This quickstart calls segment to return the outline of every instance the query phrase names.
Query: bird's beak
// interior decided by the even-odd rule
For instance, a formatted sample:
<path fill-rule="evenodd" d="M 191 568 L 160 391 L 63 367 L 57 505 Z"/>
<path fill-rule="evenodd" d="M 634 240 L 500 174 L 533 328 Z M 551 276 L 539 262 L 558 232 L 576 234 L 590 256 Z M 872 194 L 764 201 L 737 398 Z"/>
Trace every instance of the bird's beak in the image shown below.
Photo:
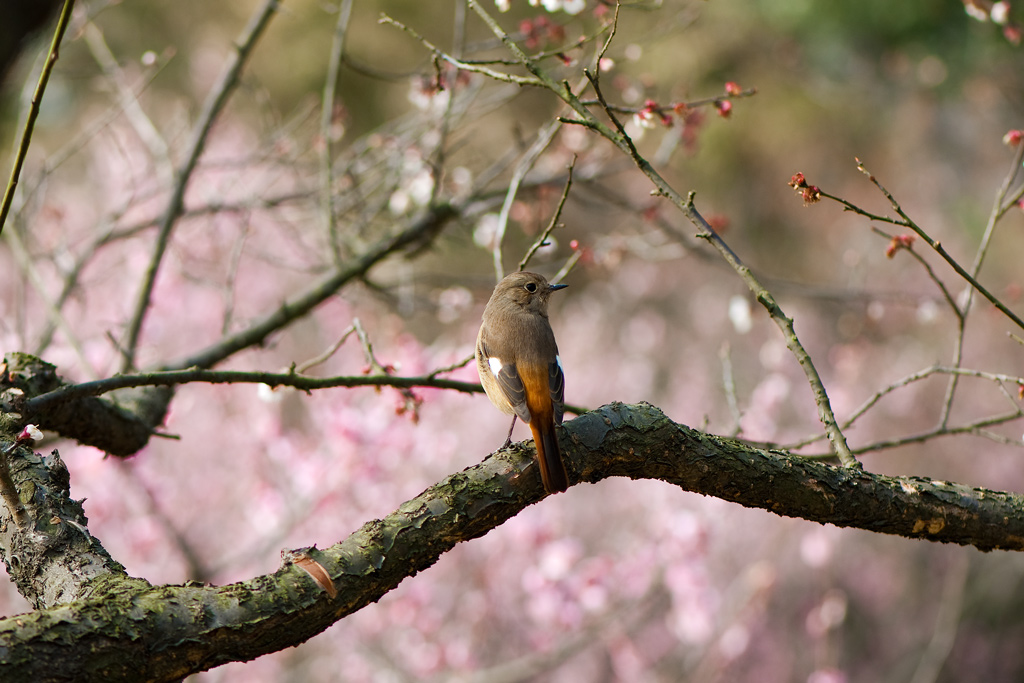
<path fill-rule="evenodd" d="M 548 288 L 549 288 L 549 291 L 554 291 L 562 289 L 567 287 L 569 285 L 565 284 L 550 284 Z"/>

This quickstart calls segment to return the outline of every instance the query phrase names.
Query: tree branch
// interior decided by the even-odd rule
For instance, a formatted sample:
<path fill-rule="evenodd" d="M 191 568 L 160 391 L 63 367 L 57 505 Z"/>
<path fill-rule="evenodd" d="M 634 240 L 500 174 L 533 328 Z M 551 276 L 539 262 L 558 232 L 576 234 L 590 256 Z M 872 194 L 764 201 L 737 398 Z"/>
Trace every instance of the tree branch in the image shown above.
<path fill-rule="evenodd" d="M 13 680 L 170 681 L 232 661 L 244 661 L 303 642 L 340 619 L 376 601 L 407 578 L 427 568 L 458 543 L 482 536 L 545 496 L 529 442 L 488 456 L 482 463 L 444 479 L 381 520 L 372 520 L 335 547 L 289 551 L 285 557 L 300 559 L 306 570 L 290 561 L 273 574 L 222 587 L 192 585 L 148 587 L 133 580 L 106 579 L 90 599 L 0 621 L 0 646 L 5 654 L 5 673 Z M 565 424 L 559 440 L 573 483 L 596 482 L 615 476 L 666 481 L 683 490 L 708 495 L 782 515 L 908 537 L 993 549 L 1024 550 L 1024 519 L 1018 513 L 1024 501 L 1020 495 L 913 477 L 888 477 L 753 448 L 674 423 L 653 405 L 610 404 Z M 118 667 L 108 665 L 115 652 Z"/>
<path fill-rule="evenodd" d="M 653 167 L 639 152 L 602 93 L 599 80 L 600 68 L 583 71 L 593 88 L 603 111 L 613 123 L 614 130 L 599 121 L 565 83 L 558 83 L 526 55 L 502 28 L 483 8 L 477 0 L 468 0 L 471 7 L 520 63 L 548 89 L 572 109 L 579 119 L 557 118 L 560 122 L 581 125 L 599 134 L 627 155 L 656 188 L 652 193 L 667 198 L 698 230 L 698 236 L 707 240 L 737 273 L 785 336 L 786 344 L 800 365 L 811 388 L 817 406 L 820 421 L 839 460 L 845 467 L 860 468 L 836 420 L 824 385 L 809 355 L 796 335 L 792 319 L 787 316 L 767 288 L 763 286 L 726 243 L 695 208 L 693 192 L 685 199 Z M 604 45 L 598 55 L 598 62 L 615 35 L 618 11 L 617 4 L 612 28 Z"/>
<path fill-rule="evenodd" d="M 31 101 L 23 132 L 18 146 L 8 183 L 0 204 L 0 235 L 2 233 L 13 199 L 20 175 L 29 147 L 43 94 L 54 66 L 59 56 L 59 47 L 71 17 L 74 0 L 65 0 L 63 8 L 50 47 L 48 57 L 44 65 Z M 0 78 L 4 72 L 0 67 Z M 10 14 L 9 7 L 5 13 Z M 9 17 L 4 21 L 10 21 Z"/>
<path fill-rule="evenodd" d="M 242 70 L 258 39 L 263 33 L 279 4 L 279 0 L 265 0 L 264 4 L 254 14 L 235 45 L 235 54 L 226 66 L 206 102 L 196 127 L 184 161 L 175 174 L 175 179 L 170 198 L 163 214 L 153 252 L 138 295 L 122 348 L 126 351 L 121 371 L 135 367 L 135 355 L 145 316 L 149 306 L 157 275 L 173 229 L 184 208 L 185 191 L 205 146 L 206 141 L 214 122 L 237 85 Z"/>
<path fill-rule="evenodd" d="M 247 328 L 223 339 L 187 357 L 165 364 L 161 370 L 179 370 L 193 367 L 209 368 L 243 349 L 260 344 L 271 334 L 304 316 L 350 281 L 362 276 L 373 266 L 396 251 L 428 241 L 440 231 L 458 213 L 455 207 L 448 204 L 440 204 L 429 209 L 404 230 L 379 242 L 359 257 L 354 259 L 296 298 L 283 304 L 276 310 Z"/>

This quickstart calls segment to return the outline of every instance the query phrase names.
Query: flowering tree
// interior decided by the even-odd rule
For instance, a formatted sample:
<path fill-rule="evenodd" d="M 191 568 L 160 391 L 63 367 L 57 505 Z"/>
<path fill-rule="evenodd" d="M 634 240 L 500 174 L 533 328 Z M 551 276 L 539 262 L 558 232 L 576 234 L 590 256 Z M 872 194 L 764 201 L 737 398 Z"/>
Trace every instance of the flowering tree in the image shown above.
<path fill-rule="evenodd" d="M 765 6 L 746 24 L 720 10 L 576 2 L 456 4 L 450 31 L 422 8 L 384 17 L 342 0 L 322 36 L 322 7 L 285 18 L 269 0 L 244 17 L 209 17 L 240 32 L 233 47 L 217 32 L 131 58 L 131 8 L 66 4 L 49 55 L 31 75 L 1 221 L 6 239 L 0 545 L 14 589 L 2 627 L 5 673 L 20 680 L 178 680 L 197 671 L 215 679 L 379 680 L 383 678 L 584 679 L 873 680 L 897 670 L 916 680 L 1014 677 L 1023 667 L 1009 628 L 975 624 L 963 596 L 985 603 L 971 571 L 1012 571 L 1007 554 L 979 557 L 958 546 L 1020 551 L 1024 534 L 1018 467 L 1022 390 L 1015 238 L 998 229 L 1019 219 L 1023 146 L 1015 129 L 1001 146 L 992 131 L 1009 112 L 950 143 L 942 119 L 963 102 L 993 102 L 988 77 L 956 73 L 937 55 L 893 36 L 878 64 L 893 84 L 879 99 L 903 125 L 877 130 L 855 164 L 835 162 L 836 131 L 818 128 L 800 101 L 819 97 L 810 65 L 842 43 L 815 44 L 799 24 L 828 28 L 829 15 L 799 18 Z M 481 308 L 496 278 L 527 267 L 571 283 L 551 317 L 565 364 L 569 413 L 559 438 L 573 485 L 565 495 L 545 497 L 529 441 L 496 452 L 506 419 L 485 402 L 469 361 Z M 1012 65 L 1019 33 L 1006 3 L 972 4 L 943 21 Z M 289 90 L 315 57 L 323 88 L 314 102 Z M 206 94 L 194 111 L 184 89 L 148 86 L 177 78 Z M 958 198 L 996 193 L 988 213 L 957 205 Z M 800 77 L 780 103 L 785 66 Z M 738 28 L 768 27 L 757 46 Z M 959 98 L 936 93 L 957 77 Z M 962 653 L 984 652 L 988 670 Z M 926 182 L 899 189 L 912 173 Z M 87 69 L 89 88 L 71 83 Z"/>

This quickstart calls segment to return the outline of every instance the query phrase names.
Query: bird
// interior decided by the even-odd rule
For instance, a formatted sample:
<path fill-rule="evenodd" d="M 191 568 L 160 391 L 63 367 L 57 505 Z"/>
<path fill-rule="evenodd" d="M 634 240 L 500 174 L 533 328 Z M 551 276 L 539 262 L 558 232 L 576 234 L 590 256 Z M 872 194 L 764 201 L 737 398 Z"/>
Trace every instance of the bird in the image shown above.
<path fill-rule="evenodd" d="M 539 467 L 544 489 L 549 493 L 563 492 L 568 488 L 568 478 L 559 448 L 555 428 L 562 423 L 564 408 L 564 376 L 554 335 L 548 319 L 549 295 L 568 286 L 564 284 L 550 284 L 543 276 L 531 272 L 519 271 L 506 276 L 496 286 L 485 308 L 477 339 L 475 354 L 479 376 L 487 396 L 498 409 L 513 416 L 504 448 L 510 446 L 512 432 L 517 418 L 529 424 L 536 445 Z"/>

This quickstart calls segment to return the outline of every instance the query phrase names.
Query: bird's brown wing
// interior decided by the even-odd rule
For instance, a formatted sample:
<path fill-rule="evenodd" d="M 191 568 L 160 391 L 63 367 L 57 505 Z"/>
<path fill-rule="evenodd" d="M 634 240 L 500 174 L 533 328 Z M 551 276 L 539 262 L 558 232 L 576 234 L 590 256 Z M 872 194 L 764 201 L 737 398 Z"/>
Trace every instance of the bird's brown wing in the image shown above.
<path fill-rule="evenodd" d="M 556 357 L 556 361 L 549 364 L 549 385 L 552 402 L 555 424 L 561 424 L 564 412 L 564 389 L 565 387 L 563 371 Z"/>
<path fill-rule="evenodd" d="M 491 356 L 486 343 L 481 342 L 479 346 L 487 371 L 491 373 L 497 381 L 497 385 L 519 419 L 526 423 L 530 423 L 531 417 L 526 400 L 526 390 L 515 363 L 502 363 L 499 371 L 495 375 L 490 364 Z"/>

